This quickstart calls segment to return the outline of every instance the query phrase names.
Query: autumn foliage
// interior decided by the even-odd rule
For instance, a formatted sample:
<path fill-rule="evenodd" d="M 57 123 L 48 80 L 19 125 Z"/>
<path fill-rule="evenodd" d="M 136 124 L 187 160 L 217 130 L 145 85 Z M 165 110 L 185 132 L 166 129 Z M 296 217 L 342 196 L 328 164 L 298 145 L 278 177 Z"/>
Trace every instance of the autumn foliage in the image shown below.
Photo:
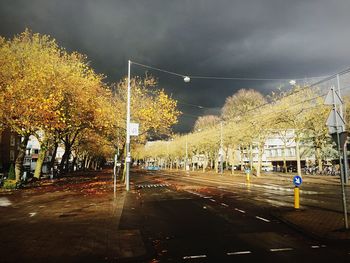
<path fill-rule="evenodd" d="M 0 127 L 8 127 L 23 137 L 21 149 L 16 161 L 16 180 L 20 179 L 26 144 L 30 135 L 36 136 L 42 146 L 37 164 L 35 176 L 39 178 L 43 161 L 48 152 L 55 152 L 58 146 L 64 147 L 65 152 L 60 165 L 62 170 L 67 171 L 72 157 L 102 160 L 113 157 L 116 147 L 124 147 L 125 129 L 126 87 L 124 79 L 117 84 L 105 84 L 103 75 L 96 73 L 89 64 L 87 57 L 76 52 L 71 53 L 60 47 L 52 37 L 38 34 L 28 30 L 10 39 L 0 38 Z M 162 90 L 156 89 L 156 81 L 151 77 L 142 78 L 136 77 L 132 79 L 132 118 L 140 123 L 143 136 L 140 141 L 145 140 L 149 132 L 169 133 L 171 126 L 177 122 L 177 118 L 180 112 L 176 108 L 176 101 L 172 99 Z"/>

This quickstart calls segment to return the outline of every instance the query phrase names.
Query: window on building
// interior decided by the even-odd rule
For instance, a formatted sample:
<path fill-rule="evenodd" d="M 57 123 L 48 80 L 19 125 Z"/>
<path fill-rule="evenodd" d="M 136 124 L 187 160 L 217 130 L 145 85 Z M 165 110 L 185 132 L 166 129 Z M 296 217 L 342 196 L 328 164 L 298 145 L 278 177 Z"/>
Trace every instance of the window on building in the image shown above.
<path fill-rule="evenodd" d="M 14 135 L 12 134 L 11 133 L 10 140 L 10 146 L 15 146 L 16 142 L 15 139 L 16 139 Z"/>
<path fill-rule="evenodd" d="M 290 148 L 291 156 L 296 156 L 296 149 L 293 147 L 294 148 Z"/>
<path fill-rule="evenodd" d="M 282 156 L 282 150 L 281 149 L 277 149 L 277 154 L 278 156 Z"/>
<path fill-rule="evenodd" d="M 15 151 L 14 150 L 10 150 L 10 161 L 14 161 L 15 159 Z"/>
<path fill-rule="evenodd" d="M 39 149 L 34 149 L 34 154 L 38 154 L 39 153 Z"/>

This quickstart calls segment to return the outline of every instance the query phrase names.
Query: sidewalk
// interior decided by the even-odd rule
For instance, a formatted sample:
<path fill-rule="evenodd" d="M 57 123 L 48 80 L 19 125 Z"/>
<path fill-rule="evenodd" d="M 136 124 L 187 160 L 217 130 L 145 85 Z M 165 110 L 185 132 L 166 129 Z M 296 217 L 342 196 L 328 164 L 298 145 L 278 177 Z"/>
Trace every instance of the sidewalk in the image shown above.
<path fill-rule="evenodd" d="M 19 190 L 0 192 L 0 214 L 0 233 L 2 244 L 0 248 L 1 262 L 87 262 L 115 262 L 120 253 L 120 239 L 118 235 L 119 223 L 124 205 L 126 194 L 122 185 L 118 185 L 116 198 L 113 197 L 113 185 L 110 171 L 97 171 L 79 175 L 73 175 L 69 177 L 50 180 L 42 180 L 34 186 Z"/>
<path fill-rule="evenodd" d="M 310 236 L 312 236 L 318 239 L 332 241 L 350 241 L 350 230 L 345 230 L 344 223 L 344 214 L 342 213 L 327 210 L 315 209 L 299 209 L 301 210 L 293 209 L 274 211 L 273 210 L 272 215 L 276 217 L 283 222 L 291 226 L 301 232 Z M 348 220 L 350 219 L 348 214 Z"/>

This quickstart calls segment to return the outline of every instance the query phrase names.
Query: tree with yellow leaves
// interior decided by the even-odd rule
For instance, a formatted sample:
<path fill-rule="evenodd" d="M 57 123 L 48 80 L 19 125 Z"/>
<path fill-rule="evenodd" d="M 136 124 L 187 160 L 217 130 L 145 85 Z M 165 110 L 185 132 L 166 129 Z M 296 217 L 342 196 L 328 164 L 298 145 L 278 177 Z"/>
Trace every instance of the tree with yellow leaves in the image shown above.
<path fill-rule="evenodd" d="M 63 52 L 51 37 L 34 34 L 27 30 L 11 39 L 0 38 L 0 97 L 2 101 L 1 106 L 1 121 L 3 125 L 8 127 L 19 134 L 23 137 L 20 147 L 15 166 L 16 180 L 20 179 L 25 151 L 29 136 L 41 130 L 46 130 L 60 128 L 63 124 L 58 103 L 62 98 L 62 94 L 54 87 L 57 82 L 56 73 L 56 67 L 60 59 L 60 54 Z"/>

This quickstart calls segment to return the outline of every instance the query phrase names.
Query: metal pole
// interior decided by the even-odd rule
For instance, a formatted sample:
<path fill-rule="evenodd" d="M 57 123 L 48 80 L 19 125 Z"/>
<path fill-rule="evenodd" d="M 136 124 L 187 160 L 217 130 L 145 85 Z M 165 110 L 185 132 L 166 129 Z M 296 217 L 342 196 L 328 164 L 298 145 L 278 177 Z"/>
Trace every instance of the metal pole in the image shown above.
<path fill-rule="evenodd" d="M 114 198 L 116 198 L 116 176 L 117 172 L 116 174 L 117 162 L 117 156 L 119 155 L 115 154 L 114 163 L 114 173 L 113 184 Z"/>
<path fill-rule="evenodd" d="M 186 150 L 185 165 L 185 171 L 187 171 L 188 159 L 188 142 L 187 138 L 188 139 L 186 134 Z"/>
<path fill-rule="evenodd" d="M 132 61 L 128 60 L 128 67 L 127 94 L 127 107 L 126 126 L 126 130 L 127 128 L 126 135 L 126 190 L 128 191 L 130 190 L 129 185 L 129 180 L 130 162 L 131 160 L 130 149 L 130 109 L 131 91 L 130 82 L 131 62 Z"/>
<path fill-rule="evenodd" d="M 340 171 L 341 186 L 342 196 L 342 200 L 344 216 L 344 221 L 345 229 L 348 229 L 347 206 L 346 201 L 345 189 L 344 182 L 344 177 L 343 166 L 341 158 L 342 154 L 341 155 L 340 138 L 338 128 L 339 128 L 338 125 L 337 116 L 335 116 L 336 127 L 337 141 L 337 145 L 339 157 Z M 335 91 L 333 86 L 332 89 L 333 99 L 334 103 L 333 106 L 333 110 L 337 115 L 335 100 Z"/>
<path fill-rule="evenodd" d="M 345 184 L 347 184 L 349 179 L 348 176 L 348 164 L 347 151 L 346 142 L 343 149 L 343 155 L 344 173 L 344 180 Z M 337 89 L 338 95 L 341 99 L 340 86 L 340 78 L 338 73 L 337 76 Z M 343 119 L 344 119 L 343 110 L 343 106 L 342 103 L 339 107 L 340 114 Z M 345 131 L 345 127 L 343 124 L 342 129 L 343 133 Z"/>
<path fill-rule="evenodd" d="M 220 123 L 220 172 L 222 176 L 223 173 L 223 126 L 221 121 Z"/>

